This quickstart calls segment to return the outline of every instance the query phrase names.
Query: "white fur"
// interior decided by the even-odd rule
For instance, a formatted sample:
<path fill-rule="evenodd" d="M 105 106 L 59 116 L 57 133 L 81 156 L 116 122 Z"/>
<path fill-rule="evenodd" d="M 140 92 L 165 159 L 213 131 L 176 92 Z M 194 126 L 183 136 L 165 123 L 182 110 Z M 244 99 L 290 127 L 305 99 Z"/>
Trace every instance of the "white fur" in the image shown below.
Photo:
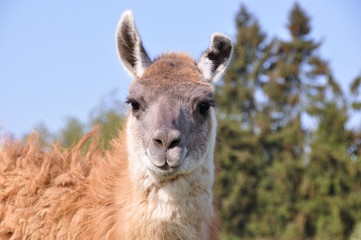
<path fill-rule="evenodd" d="M 207 81 L 211 81 L 212 77 L 213 77 L 211 69 L 213 68 L 213 64 L 211 60 L 209 58 L 202 56 L 198 64 L 198 66 L 201 71 L 203 76 L 206 80 Z"/>

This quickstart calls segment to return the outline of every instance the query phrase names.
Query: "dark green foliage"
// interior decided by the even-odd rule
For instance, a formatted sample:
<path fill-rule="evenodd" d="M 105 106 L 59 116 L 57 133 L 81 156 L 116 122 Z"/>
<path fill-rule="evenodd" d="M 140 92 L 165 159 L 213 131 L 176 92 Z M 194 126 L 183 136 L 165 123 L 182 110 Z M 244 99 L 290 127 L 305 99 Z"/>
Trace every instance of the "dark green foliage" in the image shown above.
<path fill-rule="evenodd" d="M 357 95 L 359 91 L 359 87 L 361 86 L 361 76 L 360 76 L 356 78 L 355 78 L 353 82 L 351 84 L 350 89 L 353 94 Z"/>
<path fill-rule="evenodd" d="M 266 70 L 265 66 L 270 54 L 272 48 L 272 44 L 264 42 L 266 37 L 260 30 L 258 22 L 249 14 L 243 5 L 240 11 L 237 15 L 236 20 L 238 32 L 234 46 L 233 59 L 221 85 L 216 88 L 216 98 L 218 102 L 217 113 L 220 120 L 218 130 L 217 158 L 221 165 L 220 171 L 217 177 L 217 185 L 216 198 L 220 200 L 220 211 L 226 221 L 224 221 L 224 229 L 235 235 L 242 236 L 248 231 L 246 224 L 250 221 L 250 217 L 256 206 L 256 193 L 259 180 L 265 166 L 263 147 L 257 143 L 264 140 L 261 135 L 255 134 L 256 122 L 258 109 L 254 94 L 261 83 L 260 79 Z"/>
<path fill-rule="evenodd" d="M 295 4 L 289 16 L 289 22 L 287 26 L 289 30 L 291 35 L 294 39 L 299 38 L 301 38 L 309 34 L 310 31 L 309 18 L 306 14 L 300 7 L 298 3 L 295 3 Z"/>
<path fill-rule="evenodd" d="M 306 237 L 313 237 L 316 239 L 331 239 L 336 236 L 339 239 L 347 239 L 353 228 L 356 220 L 354 214 L 348 207 L 347 199 L 349 194 L 353 192 L 352 181 L 349 168 L 351 165 L 350 156 L 347 155 L 347 147 L 350 146 L 350 134 L 345 128 L 345 124 L 347 120 L 346 108 L 337 106 L 336 102 L 326 102 L 322 109 L 319 109 L 318 116 L 319 124 L 318 128 L 313 134 L 313 138 L 310 144 L 311 151 L 308 157 L 309 163 L 303 179 L 302 191 L 300 196 L 302 207 L 300 210 L 308 222 L 308 227 L 314 231 L 306 232 Z"/>
<path fill-rule="evenodd" d="M 216 88 L 219 118 L 217 159 L 221 165 L 217 180 L 216 196 L 219 202 L 223 223 L 222 239 L 347 239 L 351 234 L 357 238 L 360 231 L 361 208 L 361 185 L 360 158 L 361 140 L 359 131 L 348 131 L 345 127 L 348 118 L 348 105 L 340 87 L 333 77 L 327 61 L 323 60 L 317 53 L 320 43 L 315 41 L 310 37 L 311 27 L 309 18 L 300 6 L 296 3 L 290 12 L 287 25 L 291 38 L 287 41 L 276 40 L 268 41 L 257 22 L 242 5 L 236 19 L 237 33 L 233 58 L 223 81 Z M 357 96 L 360 80 L 356 78 L 351 87 L 352 92 Z M 310 120 L 318 123 L 316 128 L 305 127 Z M 358 102 L 354 102 L 352 106 L 357 107 Z"/>
<path fill-rule="evenodd" d="M 361 110 L 361 99 L 357 97 L 360 96 L 361 90 L 361 76 L 359 76 L 353 80 L 350 87 L 350 90 L 354 98 L 351 105 L 354 110 Z"/>

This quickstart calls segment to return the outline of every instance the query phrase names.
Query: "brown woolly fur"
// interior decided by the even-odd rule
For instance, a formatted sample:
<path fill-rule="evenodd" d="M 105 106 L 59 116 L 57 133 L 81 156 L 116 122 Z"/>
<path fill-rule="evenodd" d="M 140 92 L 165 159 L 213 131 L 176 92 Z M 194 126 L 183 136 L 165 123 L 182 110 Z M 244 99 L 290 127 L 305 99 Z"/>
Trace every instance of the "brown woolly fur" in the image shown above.
<path fill-rule="evenodd" d="M 203 78 L 195 60 L 186 53 L 165 53 L 155 60 L 154 64 L 149 67 L 145 72 L 141 78 L 146 79 L 157 76 L 157 80 L 156 83 L 160 85 L 167 84 L 174 84 L 174 79 L 184 79 L 187 81 L 192 81 L 202 85 L 207 85 L 203 82 Z M 176 73 L 173 69 L 177 69 Z M 184 81 L 181 83 L 184 84 Z M 186 78 L 183 77 L 186 76 Z"/>
<path fill-rule="evenodd" d="M 35 133 L 31 135 L 24 146 L 18 142 L 12 142 L 4 140 L 0 147 L 0 240 L 11 239 L 116 239 L 116 213 L 117 207 L 114 198 L 114 189 L 121 190 L 118 186 L 118 180 L 122 179 L 122 186 L 128 185 L 126 175 L 126 163 L 127 156 L 123 136 L 114 141 L 112 153 L 99 154 L 96 138 L 97 134 L 95 130 L 84 136 L 71 152 L 56 145 L 49 151 L 45 152 L 39 149 L 39 136 Z M 91 137 L 95 138 L 88 152 L 84 155 L 80 151 L 85 142 Z"/>

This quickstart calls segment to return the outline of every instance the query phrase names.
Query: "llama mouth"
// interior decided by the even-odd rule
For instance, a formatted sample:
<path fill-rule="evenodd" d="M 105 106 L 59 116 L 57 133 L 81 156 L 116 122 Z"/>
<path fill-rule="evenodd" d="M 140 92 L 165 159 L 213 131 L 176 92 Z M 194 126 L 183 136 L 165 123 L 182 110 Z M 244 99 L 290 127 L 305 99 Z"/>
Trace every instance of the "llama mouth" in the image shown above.
<path fill-rule="evenodd" d="M 157 176 L 162 178 L 166 178 L 175 177 L 177 174 L 179 169 L 178 165 L 177 167 L 172 167 L 167 164 L 166 164 L 161 167 L 157 167 L 153 165 L 153 166 L 150 170 Z"/>
<path fill-rule="evenodd" d="M 158 167 L 160 170 L 164 171 L 168 171 L 173 168 L 169 166 L 167 162 L 162 166 Z"/>
<path fill-rule="evenodd" d="M 172 167 L 167 163 L 166 162 L 163 166 L 159 167 L 156 168 L 158 169 L 156 169 L 158 173 L 159 173 L 163 176 L 170 176 L 175 175 L 178 171 L 178 166 L 176 167 Z"/>
<path fill-rule="evenodd" d="M 151 156 L 148 150 L 147 149 L 146 154 L 150 163 L 150 165 L 148 165 L 148 169 L 152 172 L 159 177 L 168 177 L 175 176 L 179 170 L 180 166 L 183 161 L 179 161 L 179 164 L 173 165 L 169 164 L 168 160 L 165 157 L 164 161 L 158 163 L 158 162 L 153 161 Z"/>
<path fill-rule="evenodd" d="M 154 168 L 155 171 L 159 174 L 163 176 L 168 176 L 175 175 L 178 171 L 182 161 L 180 161 L 180 163 L 175 166 L 170 165 L 167 160 L 165 160 L 163 165 L 159 166 L 153 164 Z"/>

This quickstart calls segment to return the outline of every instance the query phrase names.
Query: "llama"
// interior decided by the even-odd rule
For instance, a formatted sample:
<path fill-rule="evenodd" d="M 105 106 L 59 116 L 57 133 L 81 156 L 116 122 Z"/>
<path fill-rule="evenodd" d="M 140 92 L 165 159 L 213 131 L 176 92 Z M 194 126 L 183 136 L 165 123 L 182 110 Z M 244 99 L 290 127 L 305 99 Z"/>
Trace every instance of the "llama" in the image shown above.
<path fill-rule="evenodd" d="M 37 146 L 38 138 L 34 133 L 25 144 L 5 140 L 0 146 L 0 239 L 198 239 L 218 239 L 218 227 L 212 192 L 215 171 L 214 152 L 217 125 L 214 110 L 214 84 L 225 69 L 230 57 L 232 49 L 231 41 L 227 36 L 217 33 L 212 35 L 210 47 L 202 54 L 198 63 L 186 53 L 166 53 L 151 61 L 143 46 L 131 11 L 127 11 L 121 16 L 116 35 L 117 49 L 122 63 L 134 78 L 130 85 L 127 103 L 131 106 L 127 115 L 126 127 L 112 143 L 113 149 L 103 153 L 98 148 L 96 138 L 96 130 L 85 135 L 71 151 L 56 145 L 49 151 L 43 151 Z M 91 137 L 95 138 L 86 154 L 81 154 L 81 147 Z"/>

